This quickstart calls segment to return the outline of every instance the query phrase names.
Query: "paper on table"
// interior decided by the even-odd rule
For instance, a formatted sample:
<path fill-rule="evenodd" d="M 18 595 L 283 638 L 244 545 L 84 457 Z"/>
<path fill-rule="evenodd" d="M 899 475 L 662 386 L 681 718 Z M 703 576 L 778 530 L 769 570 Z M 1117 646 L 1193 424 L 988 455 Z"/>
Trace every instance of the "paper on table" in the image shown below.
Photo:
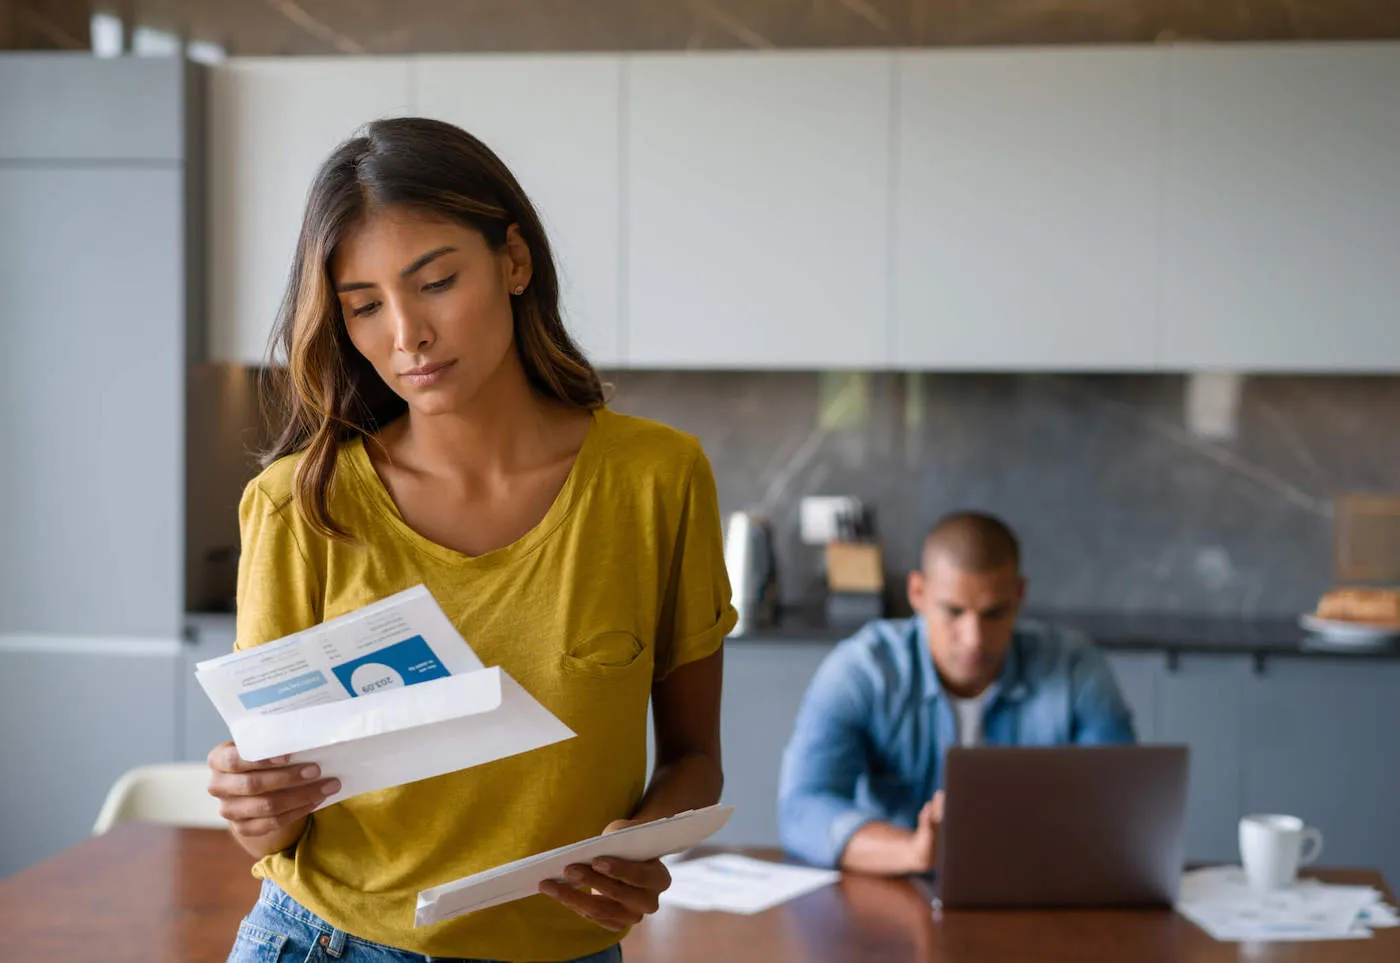
<path fill-rule="evenodd" d="M 761 912 L 836 882 L 840 877 L 840 872 L 779 864 L 734 854 L 720 854 L 679 863 L 671 867 L 672 886 L 661 895 L 661 903 L 694 910 L 752 914 Z"/>
<path fill-rule="evenodd" d="M 630 860 L 649 860 L 697 845 L 723 828 L 734 808 L 716 805 L 635 826 L 528 857 L 419 892 L 414 927 L 427 925 L 536 894 L 541 881 L 561 878 L 564 869 L 571 864 L 587 864 L 598 858 L 608 856 Z"/>
<path fill-rule="evenodd" d="M 1374 903 L 1364 908 L 1358 918 L 1358 922 L 1362 925 L 1369 928 L 1390 928 L 1400 926 L 1400 914 L 1395 907 L 1382 903 Z"/>
<path fill-rule="evenodd" d="M 573 737 L 573 733 L 500 668 L 485 668 L 425 587 L 416 587 L 294 635 L 199 664 L 195 675 L 228 726 L 241 756 L 252 761 L 288 754 L 293 762 L 317 762 L 325 775 L 340 778 L 341 790 L 321 803 L 327 805 L 361 793 L 428 778 L 524 752 Z"/>
<path fill-rule="evenodd" d="M 1362 920 L 1363 912 L 1380 905 L 1381 893 L 1372 887 L 1325 884 L 1313 879 L 1303 879 L 1286 889 L 1261 893 L 1250 887 L 1240 867 L 1225 866 L 1184 873 L 1176 909 L 1218 940 L 1267 942 L 1365 938 L 1372 935 Z"/>

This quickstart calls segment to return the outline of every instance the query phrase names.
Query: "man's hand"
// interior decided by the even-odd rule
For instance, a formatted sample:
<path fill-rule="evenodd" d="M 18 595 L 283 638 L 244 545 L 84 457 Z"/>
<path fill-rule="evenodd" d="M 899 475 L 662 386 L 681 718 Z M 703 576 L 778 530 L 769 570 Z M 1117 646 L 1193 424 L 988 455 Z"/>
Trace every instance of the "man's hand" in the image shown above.
<path fill-rule="evenodd" d="M 539 891 L 555 899 L 580 915 L 611 931 L 620 931 L 641 921 L 644 916 L 656 912 L 659 905 L 659 894 L 669 888 L 671 881 L 669 872 L 659 859 L 637 862 L 611 857 L 595 859 L 591 865 L 574 864 L 566 868 L 564 883 L 550 880 L 540 884 Z M 639 821 L 620 820 L 607 825 L 604 835 L 633 825 Z"/>
<path fill-rule="evenodd" d="M 918 816 L 915 829 L 910 841 L 910 872 L 925 873 L 932 871 L 936 867 L 938 838 L 944 811 L 944 791 L 938 790 L 931 801 L 923 806 Z"/>
<path fill-rule="evenodd" d="M 839 859 L 839 868 L 846 871 L 890 876 L 931 872 L 936 866 L 939 833 L 944 813 L 944 793 L 940 790 L 919 812 L 913 830 L 880 821 L 866 823 L 851 836 Z"/>

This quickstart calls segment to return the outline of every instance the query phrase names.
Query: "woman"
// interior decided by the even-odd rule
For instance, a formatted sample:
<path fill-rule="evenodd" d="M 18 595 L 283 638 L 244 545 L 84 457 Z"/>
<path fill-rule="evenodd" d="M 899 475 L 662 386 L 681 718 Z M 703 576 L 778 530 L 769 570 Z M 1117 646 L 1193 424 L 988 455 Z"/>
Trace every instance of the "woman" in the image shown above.
<path fill-rule="evenodd" d="M 318 943 L 328 958 L 401 963 L 444 957 L 498 960 L 617 960 L 624 929 L 654 910 L 670 879 L 662 863 L 607 860 L 569 870 L 570 887 L 546 883 L 538 896 L 415 930 L 412 919 L 419 890 L 636 821 L 646 821 L 717 802 L 721 787 L 719 727 L 722 640 L 733 626 L 712 472 L 696 440 L 671 429 L 607 410 L 600 380 L 560 323 L 557 274 L 540 221 L 512 174 L 482 143 L 451 125 L 419 118 L 376 121 L 330 156 L 312 185 L 277 338 L 285 357 L 277 443 L 242 499 L 236 645 L 255 647 L 422 582 L 486 665 L 499 665 L 577 733 L 577 738 L 490 764 L 358 797 L 311 812 L 337 785 L 332 772 L 240 759 L 232 742 L 210 752 L 211 786 L 239 844 L 257 857 L 263 896 L 242 926 L 230 960 L 303 960 Z M 646 709 L 652 701 L 656 738 L 656 768 L 646 783 Z"/>

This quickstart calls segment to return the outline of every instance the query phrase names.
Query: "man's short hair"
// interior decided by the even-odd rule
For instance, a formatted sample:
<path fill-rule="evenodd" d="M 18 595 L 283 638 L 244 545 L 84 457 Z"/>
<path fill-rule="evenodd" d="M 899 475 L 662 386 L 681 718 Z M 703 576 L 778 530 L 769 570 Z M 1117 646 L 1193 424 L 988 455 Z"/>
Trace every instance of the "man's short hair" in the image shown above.
<path fill-rule="evenodd" d="M 1011 566 L 1020 567 L 1020 549 L 1017 537 L 1008 525 L 1000 519 L 990 514 L 972 511 L 959 511 L 944 516 L 931 527 L 924 541 L 921 561 L 926 564 L 932 555 L 941 555 L 962 571 L 980 573 Z"/>

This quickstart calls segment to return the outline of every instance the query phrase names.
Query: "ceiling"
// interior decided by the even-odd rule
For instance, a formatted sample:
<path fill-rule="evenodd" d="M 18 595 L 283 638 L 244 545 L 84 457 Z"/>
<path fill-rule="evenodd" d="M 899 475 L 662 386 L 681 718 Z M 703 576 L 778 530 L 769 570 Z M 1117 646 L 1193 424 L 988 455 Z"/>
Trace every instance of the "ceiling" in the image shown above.
<path fill-rule="evenodd" d="M 610 50 L 1155 42 L 1166 40 L 1235 41 L 1400 38 L 1400 0 L 96 0 L 0 0 L 0 47 L 88 47 L 87 21 L 92 8 L 121 14 L 125 21 L 219 44 L 232 54 L 259 55 L 505 50 Z"/>

